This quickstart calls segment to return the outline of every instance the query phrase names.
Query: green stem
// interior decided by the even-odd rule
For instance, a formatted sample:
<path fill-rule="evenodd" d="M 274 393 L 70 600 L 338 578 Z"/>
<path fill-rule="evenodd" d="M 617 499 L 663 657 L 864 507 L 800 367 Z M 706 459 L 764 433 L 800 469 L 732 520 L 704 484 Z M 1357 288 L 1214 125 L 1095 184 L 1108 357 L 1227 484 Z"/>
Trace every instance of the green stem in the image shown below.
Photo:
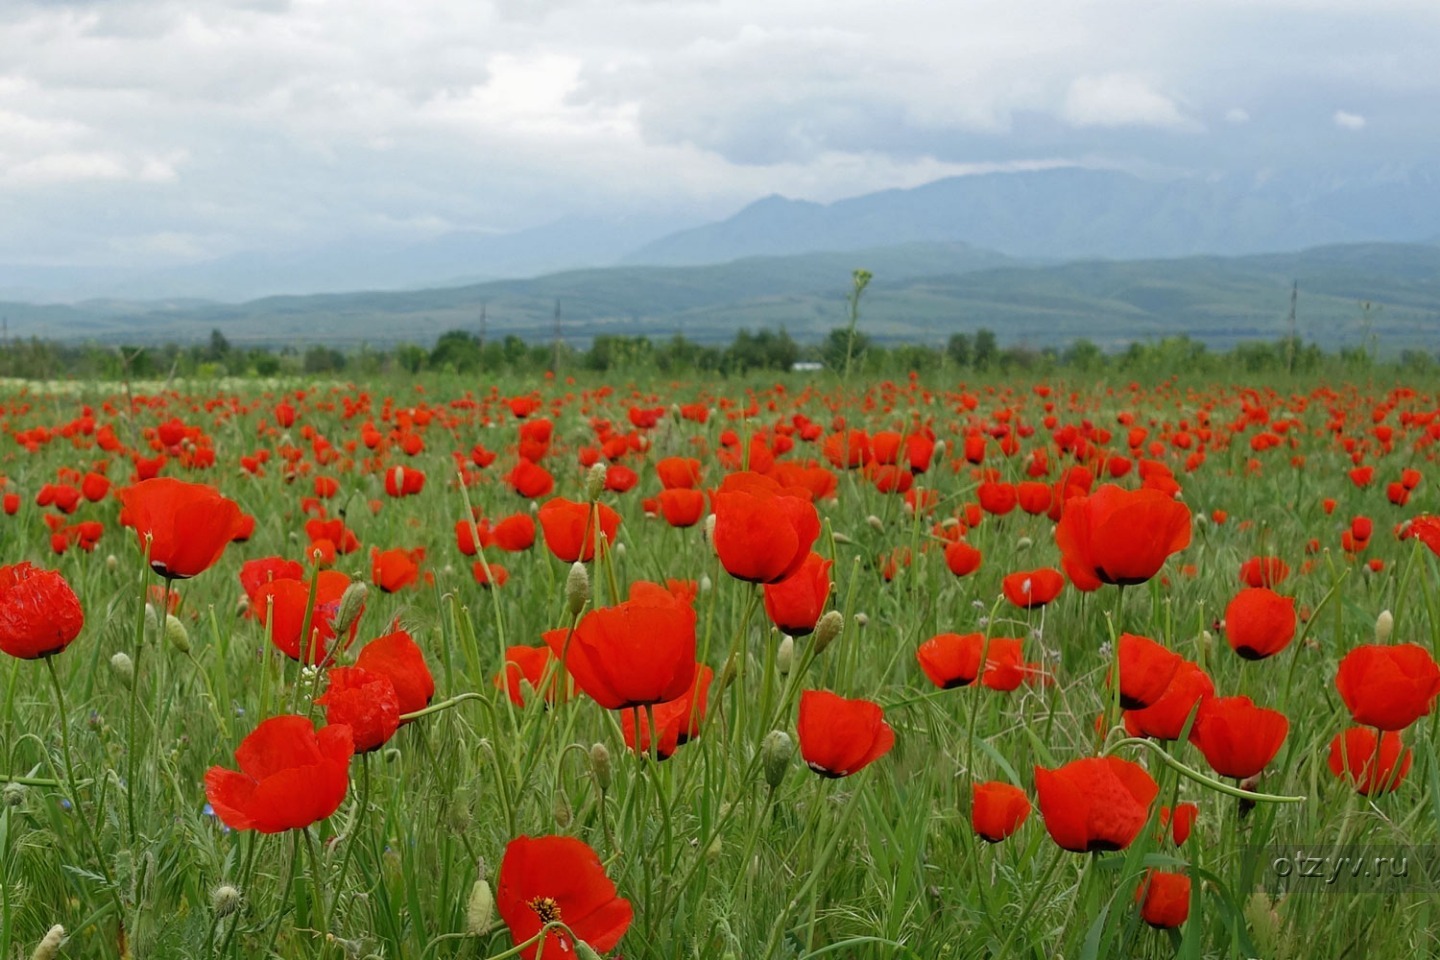
<path fill-rule="evenodd" d="M 1182 775 L 1195 782 L 1223 794 L 1254 802 L 1289 803 L 1304 803 L 1308 798 L 1304 796 L 1291 796 L 1264 794 L 1243 790 L 1196 771 L 1175 758 L 1156 744 L 1143 738 L 1125 738 L 1109 746 L 1101 755 L 1108 755 L 1121 747 L 1140 746 L 1151 751 L 1167 765 Z"/>

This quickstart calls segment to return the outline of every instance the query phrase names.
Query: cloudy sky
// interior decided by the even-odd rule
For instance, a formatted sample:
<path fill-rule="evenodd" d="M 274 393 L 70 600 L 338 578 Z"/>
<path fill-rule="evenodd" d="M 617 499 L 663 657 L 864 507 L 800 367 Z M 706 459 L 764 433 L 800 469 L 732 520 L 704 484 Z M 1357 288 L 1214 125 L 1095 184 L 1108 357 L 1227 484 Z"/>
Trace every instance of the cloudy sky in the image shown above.
<path fill-rule="evenodd" d="M 663 214 L 691 218 L 720 217 L 769 192 L 821 201 L 965 172 L 1079 162 L 1163 176 L 1332 171 L 1433 159 L 1440 151 L 1440 4 L 1433 0 L 514 0 L 2 0 L 0 12 L 0 263 L 147 265 L 191 261 L 254 248 L 295 248 L 350 237 L 423 238 L 450 230 L 515 230 L 571 215 Z"/>

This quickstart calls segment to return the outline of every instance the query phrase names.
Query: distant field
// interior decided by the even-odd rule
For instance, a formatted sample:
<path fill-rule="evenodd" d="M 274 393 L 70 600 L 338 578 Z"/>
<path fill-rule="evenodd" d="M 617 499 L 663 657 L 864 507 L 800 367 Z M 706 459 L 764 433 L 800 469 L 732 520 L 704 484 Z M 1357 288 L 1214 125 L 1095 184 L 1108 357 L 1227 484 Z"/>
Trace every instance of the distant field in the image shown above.
<path fill-rule="evenodd" d="M 48 957 L 237 958 L 810 958 L 1394 957 L 1435 955 L 1440 857 L 1439 653 L 1440 513 L 1435 491 L 1440 399 L 1432 384 L 972 382 L 911 379 L 847 384 L 823 374 L 779 383 L 558 380 L 186 384 L 175 390 L 4 385 L 4 549 L 0 585 L 5 803 L 0 806 L 0 956 L 28 956 L 57 923 L 68 940 Z M 1107 303 L 1138 296 L 1053 267 Z M 877 279 L 876 323 L 893 301 Z M 1330 879 L 1302 879 L 1312 856 Z"/>

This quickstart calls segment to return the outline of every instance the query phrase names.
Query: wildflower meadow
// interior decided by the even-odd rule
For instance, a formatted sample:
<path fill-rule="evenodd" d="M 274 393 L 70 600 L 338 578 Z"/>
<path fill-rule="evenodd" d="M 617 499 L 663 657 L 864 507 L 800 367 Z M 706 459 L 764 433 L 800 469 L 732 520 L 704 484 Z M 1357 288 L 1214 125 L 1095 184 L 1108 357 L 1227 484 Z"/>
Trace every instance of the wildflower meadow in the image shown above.
<path fill-rule="evenodd" d="M 478 383 L 440 374 L 426 381 L 11 385 L 2 399 L 1 648 L 0 958 L 657 958 L 1002 958 L 1402 957 L 1439 954 L 1440 760 L 1437 756 L 1440 393 L 1431 385 L 1280 378 L 1268 383 L 957 380 L 937 373 L 865 382 L 825 373 L 700 382 L 590 374 Z"/>

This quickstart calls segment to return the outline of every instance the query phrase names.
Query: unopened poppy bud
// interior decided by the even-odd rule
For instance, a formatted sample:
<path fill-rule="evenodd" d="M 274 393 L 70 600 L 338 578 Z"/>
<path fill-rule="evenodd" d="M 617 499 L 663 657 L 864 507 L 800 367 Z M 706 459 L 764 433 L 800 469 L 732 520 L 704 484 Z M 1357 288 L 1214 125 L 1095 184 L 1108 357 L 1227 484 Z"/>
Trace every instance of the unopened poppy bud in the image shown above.
<path fill-rule="evenodd" d="M 867 627 L 869 622 L 868 614 L 863 612 L 859 612 L 854 615 L 854 620 L 857 626 L 861 628 Z"/>
<path fill-rule="evenodd" d="M 1393 632 L 1394 624 L 1393 614 L 1387 609 L 1382 611 L 1376 619 L 1374 633 L 1376 643 L 1382 645 L 1387 644 Z"/>
<path fill-rule="evenodd" d="M 854 541 L 849 537 L 843 533 L 835 532 L 832 537 L 837 544 L 848 545 L 853 545 Z"/>
<path fill-rule="evenodd" d="M 119 562 L 117 556 L 112 554 L 106 556 L 105 562 L 108 570 L 113 571 L 119 568 Z"/>
<path fill-rule="evenodd" d="M 617 559 L 621 559 L 623 560 L 626 554 L 626 545 L 622 542 L 615 544 L 613 551 Z"/>
<path fill-rule="evenodd" d="M 713 551 L 714 548 L 714 536 L 716 524 L 716 515 L 712 512 L 704 519 L 704 534 L 707 545 L 708 543 Z"/>
<path fill-rule="evenodd" d="M 776 654 L 776 663 L 777 669 L 782 676 L 788 676 L 793 666 L 794 650 L 794 640 L 790 635 L 784 635 L 779 645 Z"/>
<path fill-rule="evenodd" d="M 596 742 L 590 749 L 589 755 L 592 771 L 598 786 L 602 793 L 607 793 L 611 783 L 611 757 L 607 747 L 602 743 Z"/>
<path fill-rule="evenodd" d="M 334 635 L 342 638 L 359 617 L 364 606 L 368 592 L 368 588 L 364 582 L 354 581 L 347 587 L 341 597 L 339 607 L 333 625 Z"/>
<path fill-rule="evenodd" d="M 1201 635 L 1200 640 L 1203 647 L 1207 650 L 1213 649 L 1216 640 L 1209 630 L 1204 630 Z"/>
<path fill-rule="evenodd" d="M 160 630 L 158 614 L 155 607 L 147 602 L 145 609 L 145 629 L 148 634 L 157 634 Z"/>
<path fill-rule="evenodd" d="M 586 478 L 586 499 L 592 502 L 598 499 L 599 495 L 605 488 L 607 468 L 604 463 L 597 462 L 591 466 Z"/>
<path fill-rule="evenodd" d="M 164 631 L 166 640 L 177 650 L 183 654 L 190 652 L 190 643 L 187 629 L 181 620 L 176 616 L 167 614 Z"/>
<path fill-rule="evenodd" d="M 251 604 L 248 596 L 241 596 L 238 600 L 236 606 L 236 617 L 244 617 L 251 609 Z"/>
<path fill-rule="evenodd" d="M 813 649 L 816 655 L 820 654 L 825 648 L 839 636 L 843 629 L 844 623 L 843 615 L 839 611 L 831 610 L 824 614 L 817 622 L 812 634 Z"/>
<path fill-rule="evenodd" d="M 713 861 L 718 859 L 723 849 L 721 836 L 717 834 L 705 851 L 706 858 Z"/>
<path fill-rule="evenodd" d="M 771 790 L 777 789 L 787 771 L 794 752 L 794 744 L 790 736 L 783 731 L 775 730 L 767 734 L 763 740 L 761 748 L 763 773 L 767 784 Z"/>
<path fill-rule="evenodd" d="M 382 755 L 384 760 L 387 764 L 393 764 L 398 762 L 401 757 L 401 753 L 399 749 L 391 747 L 385 750 Z"/>
<path fill-rule="evenodd" d="M 1028 550 L 1033 546 L 1033 542 L 1030 537 L 1022 536 L 1017 539 L 1015 546 L 1016 552 L 1022 552 Z"/>
<path fill-rule="evenodd" d="M 572 810 L 567 795 L 563 792 L 556 792 L 553 801 L 553 813 L 555 822 L 562 830 L 568 827 L 572 820 Z"/>
<path fill-rule="evenodd" d="M 124 651 L 113 654 L 110 660 L 110 666 L 112 671 L 121 684 L 128 689 L 133 686 L 134 678 L 134 665 L 132 660 Z"/>
<path fill-rule="evenodd" d="M 878 516 L 870 515 L 866 519 L 866 523 L 873 529 L 880 532 L 884 532 L 884 523 Z"/>
<path fill-rule="evenodd" d="M 579 615 L 591 598 L 591 591 L 588 572 L 583 563 L 576 561 L 572 565 L 566 580 L 566 592 L 567 608 L 572 617 Z"/>
<path fill-rule="evenodd" d="M 4 804 L 8 807 L 18 807 L 24 804 L 27 788 L 22 784 L 12 782 L 5 785 L 3 792 L 3 798 Z"/>
<path fill-rule="evenodd" d="M 52 960 L 59 956 L 59 950 L 65 939 L 65 928 L 61 925 L 57 924 L 52 926 L 45 936 L 40 942 L 31 956 L 31 960 Z"/>
<path fill-rule="evenodd" d="M 233 913 L 239 908 L 241 901 L 241 895 L 238 889 L 231 885 L 225 884 L 215 889 L 212 895 L 212 908 L 216 919 L 221 919 Z"/>
<path fill-rule="evenodd" d="M 583 941 L 576 940 L 574 943 L 577 960 L 602 960 L 601 955 Z"/>
<path fill-rule="evenodd" d="M 479 937 L 488 933 L 494 916 L 495 902 L 493 891 L 487 880 L 483 878 L 477 880 L 473 886 L 467 902 L 466 917 L 466 932 L 471 936 Z"/>
<path fill-rule="evenodd" d="M 709 593 L 713 586 L 713 584 L 708 575 L 702 575 L 698 584 L 699 593 Z"/>

